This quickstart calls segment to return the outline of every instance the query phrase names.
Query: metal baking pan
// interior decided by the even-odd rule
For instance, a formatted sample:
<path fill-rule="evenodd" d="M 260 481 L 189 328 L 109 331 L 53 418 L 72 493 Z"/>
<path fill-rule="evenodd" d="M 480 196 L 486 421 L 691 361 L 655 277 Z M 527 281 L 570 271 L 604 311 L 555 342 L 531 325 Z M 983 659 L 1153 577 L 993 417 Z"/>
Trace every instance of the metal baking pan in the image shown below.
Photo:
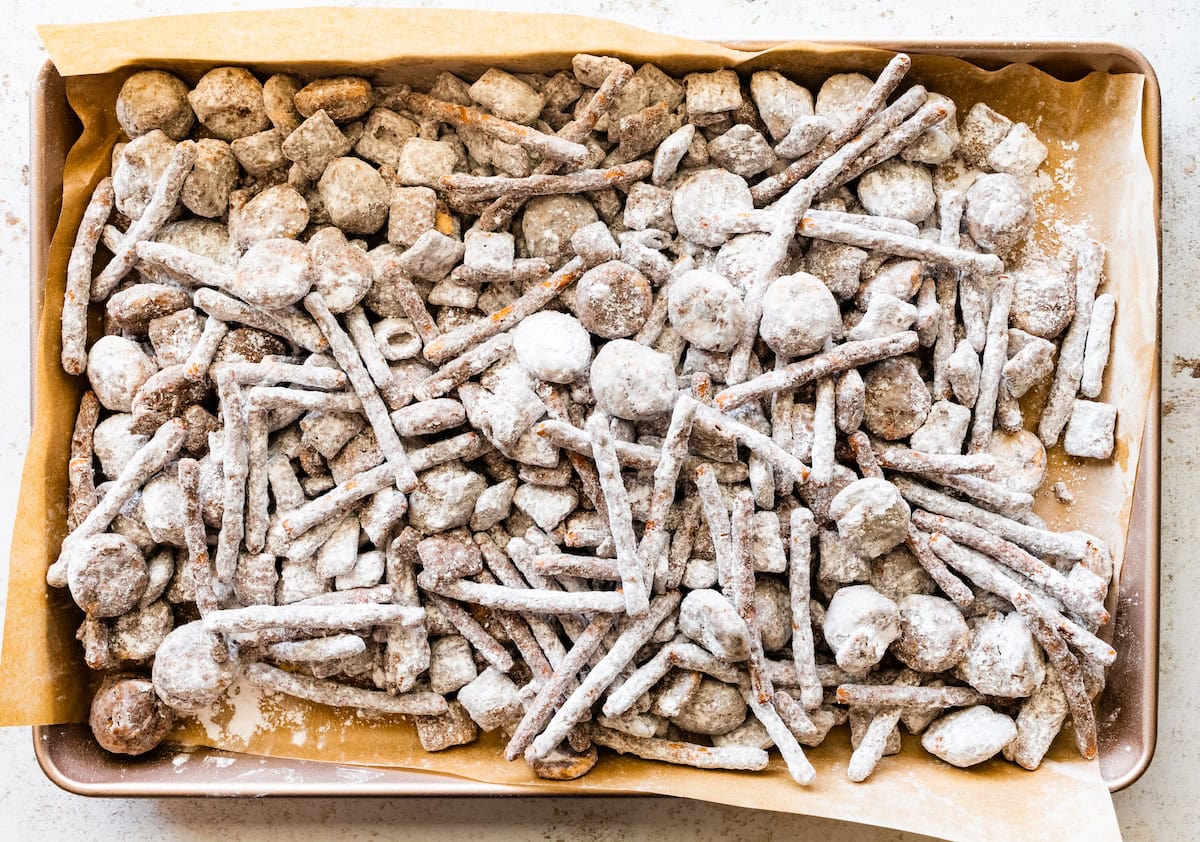
<path fill-rule="evenodd" d="M 73 793 L 97 796 L 444 796 L 529 795 L 525 788 L 481 783 L 437 774 L 380 768 L 367 780 L 340 764 L 250 756 L 205 749 L 192 751 L 183 759 L 167 747 L 141 758 L 118 758 L 99 749 L 85 724 L 33 727 L 34 752 L 43 771 L 54 784 Z M 1136 482 L 1113 638 L 1118 657 L 1099 705 L 1100 769 L 1112 792 L 1127 788 L 1147 770 L 1155 749 L 1157 724 L 1159 603 L 1160 411 L 1161 395 L 1156 365 L 1141 459 Z M 1100 42 L 904 41 L 854 39 L 854 43 L 883 49 L 959 57 L 990 70 L 1014 63 L 1029 63 L 1058 78 L 1073 81 L 1093 71 L 1143 74 L 1146 80 L 1143 120 L 1144 145 L 1155 188 L 1155 222 L 1161 236 L 1161 98 L 1156 74 L 1145 56 L 1126 46 Z M 63 81 L 50 61 L 38 71 L 31 92 L 31 361 L 41 309 L 47 253 L 60 211 L 63 167 L 67 152 L 81 130 L 67 103 Z M 763 50 L 779 42 L 733 41 L 722 45 L 749 51 Z M 1160 314 L 1159 343 L 1161 353 L 1161 292 L 1155 306 Z"/>

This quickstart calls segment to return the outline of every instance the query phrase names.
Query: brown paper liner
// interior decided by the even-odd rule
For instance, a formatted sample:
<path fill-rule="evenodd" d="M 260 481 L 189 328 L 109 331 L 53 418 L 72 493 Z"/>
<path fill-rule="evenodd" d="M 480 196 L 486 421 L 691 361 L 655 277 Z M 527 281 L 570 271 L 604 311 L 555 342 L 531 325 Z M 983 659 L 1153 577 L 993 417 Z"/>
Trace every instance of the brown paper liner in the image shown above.
<path fill-rule="evenodd" d="M 66 461 L 72 422 L 84 382 L 61 371 L 58 325 L 69 246 L 94 184 L 108 172 L 110 149 L 120 133 L 112 109 L 119 86 L 135 66 L 170 69 L 192 83 L 211 66 L 241 63 L 262 74 L 284 70 L 306 76 L 355 71 L 386 82 L 428 83 L 442 69 L 469 76 L 495 64 L 514 71 L 561 70 L 576 52 L 615 54 L 633 62 L 654 61 L 673 74 L 720 66 L 779 69 L 815 90 L 828 74 L 852 69 L 874 74 L 890 56 L 877 49 L 791 43 L 755 54 L 583 17 L 442 11 L 337 8 L 170 17 L 95 25 L 42 27 L 40 33 L 67 86 L 68 97 L 85 130 L 66 160 L 61 219 L 51 246 L 36 360 L 37 411 L 24 471 L 10 560 L 10 580 L 0 673 L 0 725 L 80 722 L 87 712 L 89 677 L 73 634 L 80 617 L 66 593 L 46 587 L 44 576 L 64 534 Z M 255 754 L 407 768 L 563 793 L 612 792 L 663 794 L 882 825 L 953 839 L 1064 838 L 1118 839 L 1119 832 L 1098 764 L 1081 761 L 1063 734 L 1040 770 L 1031 774 L 998 759 L 968 771 L 954 769 L 924 753 L 910 736 L 901 755 L 885 758 L 866 784 L 851 784 L 844 775 L 850 748 L 842 728 L 810 755 L 818 773 L 816 784 L 803 789 L 792 782 L 777 757 L 766 773 L 704 772 L 607 755 L 590 775 L 576 782 L 554 783 L 532 778 L 523 764 L 503 762 L 497 735 L 439 754 L 423 753 L 408 722 L 357 718 L 353 713 L 277 697 L 264 698 L 239 682 L 229 699 L 199 722 L 186 722 L 172 737 L 180 745 L 213 746 Z M 1056 183 L 1040 197 L 1039 240 L 1055 240 L 1047 220 L 1088 221 L 1090 234 L 1109 245 L 1106 286 L 1119 299 L 1112 358 L 1103 398 L 1119 406 L 1116 458 L 1108 463 L 1069 464 L 1057 448 L 1036 510 L 1056 528 L 1082 528 L 1103 538 L 1121 563 L 1155 359 L 1158 275 L 1152 180 L 1141 135 L 1143 77 L 1098 73 L 1067 83 L 1024 64 L 989 72 L 957 59 L 916 55 L 906 84 L 916 82 L 954 98 L 962 114 L 977 100 L 1031 126 L 1051 151 L 1043 169 Z M 1069 482 L 1077 501 L 1071 508 L 1058 504 L 1047 491 L 1057 477 Z"/>

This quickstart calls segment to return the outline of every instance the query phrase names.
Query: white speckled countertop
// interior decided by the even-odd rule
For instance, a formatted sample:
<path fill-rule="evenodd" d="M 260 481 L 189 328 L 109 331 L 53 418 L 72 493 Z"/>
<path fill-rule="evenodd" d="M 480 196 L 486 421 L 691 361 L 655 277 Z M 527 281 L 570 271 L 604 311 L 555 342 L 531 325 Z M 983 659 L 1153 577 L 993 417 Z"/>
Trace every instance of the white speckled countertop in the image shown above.
<path fill-rule="evenodd" d="M 1009 39 L 1100 39 L 1124 42 L 1144 52 L 1157 69 L 1163 92 L 1163 236 L 1164 268 L 1161 696 L 1158 753 L 1149 771 L 1137 784 L 1114 798 L 1127 840 L 1200 839 L 1200 799 L 1195 798 L 1200 756 L 1200 719 L 1195 714 L 1194 689 L 1200 682 L 1200 664 L 1191 653 L 1200 633 L 1200 616 L 1193 604 L 1200 587 L 1200 564 L 1195 563 L 1193 502 L 1200 493 L 1194 437 L 1200 430 L 1200 288 L 1192 283 L 1200 266 L 1200 101 L 1200 67 L 1193 56 L 1200 31 L 1200 6 L 1192 0 L 1146 0 L 1140 3 L 1026 0 L 979 4 L 948 0 L 903 4 L 857 0 L 827 0 L 815 5 L 789 0 L 418 0 L 414 5 L 593 14 L 692 37 L 730 38 L 839 37 L 997 37 Z M 202 801 L 90 800 L 62 793 L 43 777 L 33 758 L 29 728 L 0 730 L 0 838 L 48 840 L 119 836 L 123 841 L 210 839 L 284 842 L 317 838 L 497 840 L 501 839 L 596 840 L 653 837 L 662 840 L 837 838 L 846 842 L 925 839 L 914 835 L 797 816 L 762 813 L 692 802 L 651 799 L 373 800 Z M 7 397 L 0 430 L 0 547 L 8 547 L 20 469 L 29 432 L 26 286 L 28 275 L 28 99 L 30 80 L 45 56 L 33 30 L 34 24 L 213 10 L 320 5 L 299 0 L 219 0 L 207 4 L 174 0 L 112 0 L 102 4 L 68 0 L 5 0 L 0 38 L 0 133 L 9 140 L 0 149 L 0 261 L 6 305 L 0 312 L 0 394 Z M 5 592 L 0 568 L 0 611 Z"/>

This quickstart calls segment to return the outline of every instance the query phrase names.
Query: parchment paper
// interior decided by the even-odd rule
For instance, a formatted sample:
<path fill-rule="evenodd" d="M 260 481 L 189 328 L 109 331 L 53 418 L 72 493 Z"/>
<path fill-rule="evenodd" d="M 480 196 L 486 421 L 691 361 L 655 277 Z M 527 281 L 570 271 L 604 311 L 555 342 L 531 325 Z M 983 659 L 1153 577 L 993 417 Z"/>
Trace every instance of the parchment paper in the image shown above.
<path fill-rule="evenodd" d="M 46 27 L 39 30 L 85 129 L 66 162 L 62 215 L 51 248 L 35 373 L 38 407 L 23 477 L 10 563 L 10 585 L 0 673 L 0 725 L 63 723 L 85 718 L 89 677 L 73 634 L 80 618 L 66 594 L 46 587 L 43 575 L 64 534 L 66 453 L 83 379 L 69 378 L 60 369 L 58 323 L 68 250 L 93 185 L 108 172 L 110 149 L 120 132 L 112 112 L 117 89 L 133 67 L 164 67 L 193 82 L 212 65 L 244 64 L 261 73 L 286 70 L 308 76 L 355 71 L 382 81 L 428 82 L 443 69 L 470 76 L 494 64 L 519 72 L 566 68 L 576 52 L 611 53 L 635 62 L 654 61 L 674 74 L 719 66 L 780 69 L 814 89 L 831 72 L 855 69 L 874 75 L 890 56 L 880 50 L 791 43 L 756 55 L 582 17 L 439 11 L 331 8 L 163 18 L 90 26 Z M 924 754 L 909 736 L 901 755 L 885 758 L 867 784 L 849 784 L 844 775 L 850 747 L 841 729 L 810 755 L 819 774 L 815 785 L 803 789 L 791 782 L 778 759 L 767 773 L 702 772 L 607 755 L 585 779 L 560 785 L 532 778 L 522 763 L 504 763 L 496 736 L 439 754 L 424 754 L 409 723 L 368 719 L 290 699 L 262 696 L 238 683 L 228 701 L 200 722 L 186 723 L 173 737 L 182 745 L 207 745 L 251 753 L 425 770 L 552 791 L 656 793 L 878 824 L 953 839 L 1068 838 L 1117 839 L 1119 832 L 1099 767 L 1076 756 L 1063 735 L 1039 771 L 1032 774 L 1000 760 L 963 772 Z M 961 113 L 981 99 L 1013 119 L 1027 121 L 1049 148 L 1047 189 L 1039 193 L 1039 242 L 1052 254 L 1062 233 L 1045 223 L 1053 216 L 1072 224 L 1087 220 L 1090 234 L 1109 245 L 1107 289 L 1119 299 L 1112 360 L 1103 397 L 1120 407 L 1116 457 L 1112 462 L 1069 466 L 1056 450 L 1051 459 L 1051 477 L 1067 480 L 1078 501 L 1068 509 L 1044 492 L 1037 510 L 1055 526 L 1083 528 L 1107 540 L 1119 564 L 1123 553 L 1148 399 L 1155 372 L 1158 282 L 1153 183 L 1141 137 L 1142 76 L 1095 73 L 1069 84 L 1023 64 L 989 72 L 955 59 L 917 55 L 908 79 L 955 98 Z"/>

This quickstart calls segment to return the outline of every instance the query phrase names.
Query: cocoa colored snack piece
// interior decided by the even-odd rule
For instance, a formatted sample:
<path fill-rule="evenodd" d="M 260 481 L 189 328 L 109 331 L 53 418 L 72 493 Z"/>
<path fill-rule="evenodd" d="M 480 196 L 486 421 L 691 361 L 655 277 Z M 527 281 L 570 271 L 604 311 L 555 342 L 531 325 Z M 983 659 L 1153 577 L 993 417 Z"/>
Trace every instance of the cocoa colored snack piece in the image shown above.
<path fill-rule="evenodd" d="M 839 73 L 811 91 L 777 71 L 704 70 L 676 79 L 654 66 L 583 54 L 554 76 L 489 68 L 472 79 L 443 73 L 420 91 L 358 75 L 306 78 L 220 66 L 189 86 L 160 70 L 134 72 L 118 94 L 116 118 L 128 136 L 86 208 L 69 262 L 61 328 L 64 371 L 89 376 L 70 445 L 67 537 L 46 581 L 67 589 L 86 614 L 77 634 L 91 668 L 137 665 L 151 678 L 115 673 L 96 696 L 91 724 L 103 748 L 132 755 L 153 749 L 178 713 L 204 712 L 238 679 L 273 692 L 380 716 L 413 715 L 423 748 L 440 752 L 501 728 L 510 736 L 504 755 L 555 781 L 586 775 L 606 749 L 699 768 L 762 769 L 777 749 L 798 785 L 815 778 L 804 752 L 848 718 L 854 750 L 846 774 L 860 782 L 897 749 L 900 722 L 942 761 L 968 767 L 999 753 L 1035 768 L 1069 714 L 1081 754 L 1095 753 L 1094 690 L 1116 654 L 1099 636 L 1113 559 L 1094 536 L 1046 529 L 1031 511 L 1059 437 L 1069 458 L 1111 458 L 1118 408 L 1101 402 L 1117 301 L 1101 285 L 1104 247 L 1085 241 L 1073 270 L 1023 263 L 1045 149 L 1034 130 L 977 102 L 960 120 L 952 100 L 917 85 L 896 94 L 911 62 L 896 55 L 876 78 Z M 105 312 L 105 336 L 88 342 L 91 304 Z"/>

